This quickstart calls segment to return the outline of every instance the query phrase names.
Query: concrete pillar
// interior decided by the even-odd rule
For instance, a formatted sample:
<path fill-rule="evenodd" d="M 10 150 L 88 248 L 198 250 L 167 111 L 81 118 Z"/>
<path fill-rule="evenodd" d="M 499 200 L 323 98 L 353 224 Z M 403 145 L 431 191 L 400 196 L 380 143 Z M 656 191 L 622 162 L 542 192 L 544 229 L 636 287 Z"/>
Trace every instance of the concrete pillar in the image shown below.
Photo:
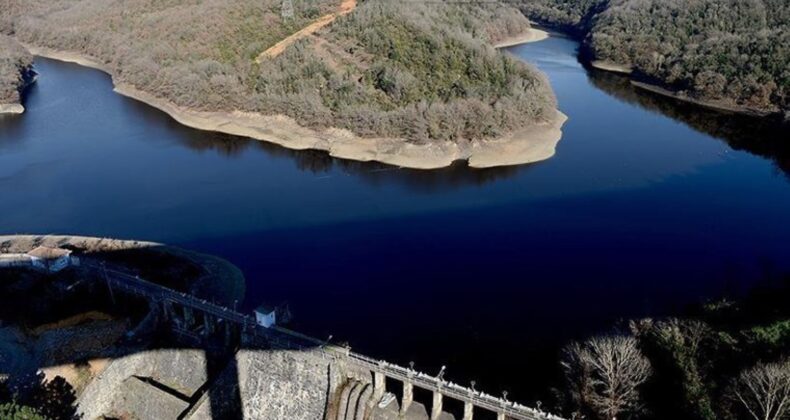
<path fill-rule="evenodd" d="M 349 397 L 353 389 L 359 385 L 355 380 L 351 385 L 347 384 L 343 386 L 339 400 L 339 404 L 337 418 L 339 420 L 345 420 L 347 416 Z"/>
<path fill-rule="evenodd" d="M 171 319 L 174 324 L 177 328 L 183 328 L 185 323 L 184 316 L 184 312 L 182 307 L 172 302 L 169 306 L 171 315 Z"/>
<path fill-rule="evenodd" d="M 172 310 L 170 306 L 169 302 L 163 301 L 161 302 L 162 306 L 162 310 L 163 318 L 166 322 L 172 319 Z"/>
<path fill-rule="evenodd" d="M 497 420 L 506 420 L 506 418 L 505 413 L 500 412 L 498 413 L 497 414 Z"/>
<path fill-rule="evenodd" d="M 225 344 L 226 348 L 230 346 L 232 337 L 232 327 L 231 323 L 227 322 L 223 322 L 223 324 L 225 331 Z"/>
<path fill-rule="evenodd" d="M 194 317 L 192 308 L 185 306 L 183 307 L 185 324 L 188 329 L 192 327 L 194 321 Z"/>
<path fill-rule="evenodd" d="M 406 381 L 403 384 L 403 393 L 400 410 L 401 415 L 404 415 L 408 410 L 413 400 L 413 383 Z"/>
<path fill-rule="evenodd" d="M 373 371 L 373 386 L 374 384 L 373 393 L 373 397 L 372 395 L 373 400 L 376 404 L 380 401 L 384 394 L 386 390 L 386 386 L 385 382 L 386 378 L 384 374 L 379 372 Z"/>
<path fill-rule="evenodd" d="M 474 406 L 471 402 L 467 401 L 464 404 L 463 420 L 473 420 L 473 412 Z"/>
<path fill-rule="evenodd" d="M 345 417 L 345 420 L 354 420 L 359 407 L 360 396 L 365 387 L 362 383 L 356 383 L 351 391 L 349 395 L 349 399 L 347 403 L 348 407 Z"/>
<path fill-rule="evenodd" d="M 372 397 L 374 390 L 373 386 L 367 385 L 363 389 L 360 395 L 357 404 L 357 408 L 355 416 L 354 415 L 353 420 L 365 420 L 370 418 L 370 415 L 373 411 L 374 404 L 374 400 Z M 375 400 L 375 404 L 379 403 Z"/>
<path fill-rule="evenodd" d="M 205 335 L 211 335 L 213 328 L 213 319 L 210 315 L 206 314 L 204 314 L 203 318 Z"/>
<path fill-rule="evenodd" d="M 442 414 L 443 406 L 443 395 L 438 391 L 434 391 L 431 411 L 431 415 L 430 419 L 435 420 L 439 419 L 440 415 Z"/>

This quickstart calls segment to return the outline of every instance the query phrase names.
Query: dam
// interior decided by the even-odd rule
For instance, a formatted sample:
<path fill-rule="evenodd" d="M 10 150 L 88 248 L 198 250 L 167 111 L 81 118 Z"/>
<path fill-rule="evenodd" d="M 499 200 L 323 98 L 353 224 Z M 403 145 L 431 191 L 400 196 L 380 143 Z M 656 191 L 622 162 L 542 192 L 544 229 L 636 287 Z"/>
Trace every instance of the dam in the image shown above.
<path fill-rule="evenodd" d="M 82 266 L 100 273 L 102 280 L 94 287 L 105 287 L 113 300 L 131 297 L 148 302 L 149 313 L 130 336 L 166 330 L 180 347 L 186 349 L 204 349 L 205 356 L 195 355 L 193 350 L 184 350 L 198 359 L 213 357 L 228 364 L 193 397 L 189 397 L 173 411 L 178 419 L 241 418 L 335 419 L 350 420 L 381 419 L 455 419 L 472 420 L 481 414 L 499 419 L 534 420 L 560 418 L 500 397 L 447 381 L 440 375 L 431 375 L 352 352 L 350 348 L 334 345 L 278 326 L 262 327 L 253 317 L 184 293 L 178 292 L 102 264 L 85 261 Z M 109 405 L 101 403 L 113 399 L 110 395 L 123 387 L 130 377 L 143 378 L 156 383 L 167 378 L 153 379 L 149 373 L 139 372 L 140 367 L 165 366 L 177 372 L 184 361 L 171 351 L 161 351 L 151 353 L 149 363 L 114 361 L 101 376 L 88 387 L 82 397 L 80 408 L 87 419 L 105 415 Z M 443 410 L 448 399 L 462 404 L 462 411 L 458 417 Z M 432 398 L 424 403 L 414 401 L 415 389 L 429 392 Z M 154 405 L 140 404 L 139 408 L 152 417 L 166 414 L 148 412 Z M 184 385 L 173 387 L 159 384 L 159 388 L 184 389 Z M 238 408 L 227 404 L 228 400 L 242 403 Z M 146 358 L 144 354 L 129 356 L 133 359 Z"/>

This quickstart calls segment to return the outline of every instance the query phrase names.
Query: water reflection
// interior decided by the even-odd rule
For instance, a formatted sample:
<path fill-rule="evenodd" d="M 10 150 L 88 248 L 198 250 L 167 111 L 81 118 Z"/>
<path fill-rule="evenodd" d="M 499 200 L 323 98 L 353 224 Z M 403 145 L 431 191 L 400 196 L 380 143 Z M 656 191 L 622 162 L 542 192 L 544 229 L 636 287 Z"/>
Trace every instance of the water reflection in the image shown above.
<path fill-rule="evenodd" d="M 469 185 L 483 185 L 511 177 L 541 163 L 507 167 L 480 169 L 469 168 L 466 162 L 459 161 L 448 167 L 436 170 L 419 170 L 395 167 L 375 162 L 364 162 L 334 158 L 326 152 L 317 150 L 293 150 L 271 143 L 233 135 L 198 130 L 185 127 L 164 113 L 141 102 L 129 99 L 123 101 L 123 106 L 129 111 L 142 116 L 146 123 L 155 126 L 166 125 L 170 131 L 179 131 L 177 135 L 162 140 L 173 140 L 190 149 L 201 152 L 212 151 L 229 158 L 237 157 L 250 150 L 260 150 L 273 157 L 282 157 L 292 160 L 297 169 L 316 175 L 327 174 L 337 169 L 347 174 L 357 176 L 373 185 L 392 184 L 404 186 L 417 191 L 428 192 Z"/>
<path fill-rule="evenodd" d="M 23 142 L 24 138 L 22 134 L 24 127 L 22 119 L 24 115 L 10 114 L 0 114 L 0 151 L 7 149 L 12 149 L 20 147 Z M 30 96 L 35 95 L 39 87 L 35 83 L 25 88 L 22 98 L 22 105 L 26 106 Z"/>
<path fill-rule="evenodd" d="M 790 177 L 790 144 L 787 140 L 790 133 L 790 125 L 777 118 L 762 118 L 703 108 L 692 104 L 639 89 L 632 85 L 628 77 L 587 67 L 589 79 L 594 86 L 622 101 L 639 106 L 652 112 L 666 116 L 683 123 L 694 130 L 725 141 L 734 150 L 743 150 L 756 155 L 770 159 L 786 176 Z"/>
<path fill-rule="evenodd" d="M 6 114 L 0 116 L 0 141 L 0 151 L 7 149 L 19 148 L 24 141 L 24 136 L 20 135 L 23 128 L 20 116 L 16 115 L 10 115 Z"/>
<path fill-rule="evenodd" d="M 249 149 L 257 149 L 276 157 L 285 157 L 293 161 L 296 169 L 316 175 L 332 173 L 336 168 L 347 174 L 357 176 L 373 185 L 394 184 L 408 187 L 416 191 L 428 192 L 469 185 L 483 185 L 512 177 L 519 173 L 539 164 L 483 169 L 470 168 L 465 161 L 459 161 L 448 167 L 435 170 L 419 170 L 395 167 L 375 162 L 365 162 L 334 158 L 326 152 L 318 150 L 293 150 L 271 143 L 226 134 L 203 132 L 195 130 L 188 130 L 188 134 L 178 137 L 183 145 L 193 150 L 202 151 L 215 151 L 226 157 L 238 156 Z"/>
<path fill-rule="evenodd" d="M 623 78 L 588 74 L 577 64 L 574 41 L 554 39 L 513 49 L 548 73 L 569 120 L 556 157 L 534 165 L 475 171 L 460 163 L 439 171 L 411 171 L 378 164 L 339 160 L 319 151 L 295 151 L 258 141 L 186 128 L 156 109 L 112 93 L 108 76 L 74 65 L 38 59 L 42 77 L 28 99 L 28 114 L 0 121 L 0 195 L 3 205 L 0 232 L 68 232 L 166 242 L 225 257 L 244 269 L 250 302 L 289 300 L 304 330 L 319 336 L 335 334 L 377 355 L 408 363 L 419 352 L 421 364 L 457 366 L 458 375 L 504 385 L 515 391 L 522 379 L 556 360 L 540 354 L 559 342 L 610 325 L 613 319 L 659 313 L 699 297 L 716 295 L 727 282 L 744 286 L 756 277 L 754 265 L 767 257 L 786 268 L 790 183 L 773 175 L 769 161 L 743 153 L 728 153 L 731 148 L 674 120 L 760 153 L 756 143 L 772 145 L 763 152 L 779 163 L 788 155 L 774 151 L 776 135 L 762 135 L 754 124 L 637 92 Z M 742 274 L 730 272 L 730 266 L 742 267 Z M 519 359 L 517 367 L 504 364 Z"/>

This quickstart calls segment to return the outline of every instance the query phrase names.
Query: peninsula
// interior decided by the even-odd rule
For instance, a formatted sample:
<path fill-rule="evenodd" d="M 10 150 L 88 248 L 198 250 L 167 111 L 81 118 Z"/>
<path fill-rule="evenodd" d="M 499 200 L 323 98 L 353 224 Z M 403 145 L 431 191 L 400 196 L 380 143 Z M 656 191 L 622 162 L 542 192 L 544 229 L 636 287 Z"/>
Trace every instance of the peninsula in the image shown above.
<path fill-rule="evenodd" d="M 535 69 L 495 50 L 494 44 L 536 39 L 527 19 L 515 8 L 499 4 L 405 3 L 387 1 L 315 0 L 298 3 L 289 11 L 280 0 L 190 3 L 186 4 L 131 2 L 120 11 L 97 0 L 66 2 L 10 0 L 0 12 L 0 31 L 13 36 L 36 55 L 81 63 L 104 70 L 112 76 L 118 92 L 157 107 L 187 126 L 264 140 L 290 148 L 325 150 L 335 157 L 423 169 L 446 167 L 458 160 L 467 160 L 473 168 L 521 164 L 551 158 L 566 118 L 557 109 L 557 102 L 545 77 Z"/>

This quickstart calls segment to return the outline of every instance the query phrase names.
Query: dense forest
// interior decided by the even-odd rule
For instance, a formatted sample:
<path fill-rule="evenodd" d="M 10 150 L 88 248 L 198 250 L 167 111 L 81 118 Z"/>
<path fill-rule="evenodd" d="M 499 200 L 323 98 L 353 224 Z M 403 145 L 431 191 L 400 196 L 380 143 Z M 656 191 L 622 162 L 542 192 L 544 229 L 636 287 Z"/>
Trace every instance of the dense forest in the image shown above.
<path fill-rule="evenodd" d="M 22 90 L 25 86 L 33 78 L 32 68 L 33 58 L 24 48 L 11 38 L 0 34 L 0 104 L 16 104 L 20 103 L 20 95 Z"/>
<path fill-rule="evenodd" d="M 686 94 L 690 97 L 715 104 L 771 113 L 778 112 L 790 113 L 790 4 L 784 0 L 518 0 L 521 8 L 532 19 L 568 30 L 584 39 L 585 52 L 591 58 L 634 68 L 635 76 Z"/>
<path fill-rule="evenodd" d="M 31 45 L 81 53 L 103 63 L 120 83 L 127 83 L 181 106 L 199 110 L 239 110 L 290 116 L 302 125 L 314 128 L 341 127 L 360 135 L 404 138 L 414 142 L 475 140 L 490 138 L 556 118 L 556 102 L 544 77 L 533 68 L 496 51 L 489 43 L 527 31 L 530 23 L 517 9 L 499 4 L 407 3 L 378 0 L 361 1 L 355 10 L 314 34 L 298 40 L 281 54 L 255 62 L 259 54 L 322 15 L 338 10 L 340 0 L 296 0 L 294 17 L 283 17 L 281 0 L 129 1 L 109 5 L 104 0 L 6 0 L 0 14 L 0 31 Z"/>

